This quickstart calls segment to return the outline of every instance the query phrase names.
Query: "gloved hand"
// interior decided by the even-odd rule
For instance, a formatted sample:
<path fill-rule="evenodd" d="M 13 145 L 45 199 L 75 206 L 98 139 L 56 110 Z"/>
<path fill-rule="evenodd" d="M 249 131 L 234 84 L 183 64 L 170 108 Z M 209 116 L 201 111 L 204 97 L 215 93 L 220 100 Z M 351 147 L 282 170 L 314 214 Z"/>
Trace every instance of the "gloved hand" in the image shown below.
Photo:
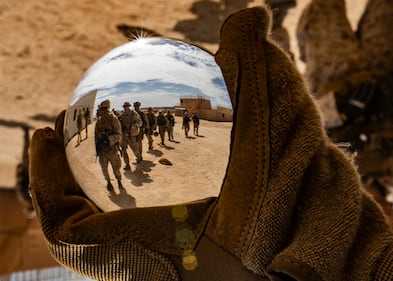
<path fill-rule="evenodd" d="M 329 141 L 322 128 L 319 112 L 291 60 L 268 36 L 271 22 L 269 9 L 262 7 L 242 10 L 229 17 L 222 26 L 220 47 L 215 57 L 223 72 L 232 102 L 234 111 L 229 164 L 218 199 L 208 199 L 183 206 L 121 210 L 102 214 L 83 194 L 75 182 L 66 161 L 62 138 L 62 113 L 54 131 L 48 128 L 34 132 L 31 149 L 31 183 L 34 206 L 50 249 L 59 262 L 88 277 L 103 280 L 266 280 L 388 280 L 393 274 L 393 235 L 379 208 L 360 188 L 358 175 L 349 158 Z M 189 216 L 176 215 L 185 206 Z"/>

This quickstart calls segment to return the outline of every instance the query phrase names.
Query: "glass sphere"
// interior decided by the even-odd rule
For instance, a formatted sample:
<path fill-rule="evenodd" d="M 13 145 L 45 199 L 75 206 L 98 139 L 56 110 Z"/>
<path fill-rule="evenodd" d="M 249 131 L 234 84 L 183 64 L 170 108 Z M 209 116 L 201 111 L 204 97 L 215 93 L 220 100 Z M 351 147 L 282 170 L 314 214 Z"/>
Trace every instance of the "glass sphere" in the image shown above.
<path fill-rule="evenodd" d="M 78 84 L 70 100 L 66 114 L 64 128 L 64 137 L 67 159 L 76 180 L 86 194 L 102 211 L 111 211 L 120 209 L 176 205 L 218 195 L 227 168 L 232 122 L 232 107 L 222 74 L 212 55 L 199 47 L 181 41 L 160 37 L 139 38 L 115 48 L 106 54 L 90 67 Z"/>

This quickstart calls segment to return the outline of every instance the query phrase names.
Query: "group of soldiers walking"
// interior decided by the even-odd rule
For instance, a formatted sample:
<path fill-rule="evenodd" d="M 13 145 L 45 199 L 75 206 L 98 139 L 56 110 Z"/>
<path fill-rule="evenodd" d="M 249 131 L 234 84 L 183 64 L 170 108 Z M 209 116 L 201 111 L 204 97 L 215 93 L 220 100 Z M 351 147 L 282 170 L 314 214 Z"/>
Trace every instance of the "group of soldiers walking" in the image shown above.
<path fill-rule="evenodd" d="M 107 183 L 107 187 L 108 191 L 113 191 L 113 186 L 110 180 L 108 169 L 109 162 L 111 165 L 115 176 L 117 180 L 119 189 L 124 188 L 121 182 L 121 156 L 124 161 L 124 170 L 131 170 L 130 159 L 126 149 L 130 147 L 136 158 L 136 163 L 139 164 L 143 161 L 142 152 L 142 140 L 146 134 L 149 147 L 149 151 L 153 149 L 153 136 L 160 136 L 161 141 L 160 146 L 165 146 L 165 134 L 167 133 L 169 141 L 174 141 L 173 131 L 175 124 L 175 116 L 168 110 L 165 115 L 163 111 L 159 111 L 156 117 L 152 107 L 149 107 L 146 113 L 141 110 L 141 103 L 136 101 L 133 105 L 135 109 L 131 109 L 131 104 L 128 102 L 123 103 L 123 112 L 110 111 L 110 100 L 104 100 L 98 107 L 95 131 L 95 139 L 96 153 L 104 176 Z M 198 135 L 199 117 L 194 113 L 191 120 L 186 111 L 183 118 L 183 127 L 188 138 L 189 122 L 194 120 L 194 134 Z M 195 127 L 195 120 L 197 120 L 197 127 Z"/>

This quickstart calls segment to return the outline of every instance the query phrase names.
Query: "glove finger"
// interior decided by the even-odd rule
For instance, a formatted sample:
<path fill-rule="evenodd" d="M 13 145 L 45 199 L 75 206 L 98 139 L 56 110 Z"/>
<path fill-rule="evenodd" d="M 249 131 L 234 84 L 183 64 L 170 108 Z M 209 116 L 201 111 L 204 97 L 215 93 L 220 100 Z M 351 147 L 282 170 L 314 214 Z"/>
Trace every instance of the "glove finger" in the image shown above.
<path fill-rule="evenodd" d="M 301 74 L 297 71 L 288 55 L 267 37 L 271 21 L 271 13 L 265 8 L 252 8 L 240 11 L 227 19 L 221 29 L 220 48 L 217 59 L 226 79 L 231 76 L 236 77 L 237 86 L 233 88 L 234 82 L 229 81 L 230 93 L 234 102 L 234 115 L 231 144 L 231 155 L 220 195 L 208 225 L 207 232 L 210 238 L 242 260 L 250 268 L 259 272 L 264 264 L 268 264 L 286 241 L 286 232 L 291 225 L 291 215 L 297 199 L 297 193 L 302 183 L 304 173 L 316 153 L 323 151 L 324 137 L 320 116 L 312 98 L 305 87 Z M 222 60 L 224 52 L 237 59 Z M 229 63 L 238 62 L 238 70 Z M 228 74 L 228 70 L 237 72 L 238 75 Z"/>
<path fill-rule="evenodd" d="M 55 227 L 62 224 L 75 211 L 67 205 L 68 201 L 66 196 L 73 195 L 81 196 L 82 201 L 92 207 L 93 205 L 85 198 L 83 193 L 77 184 L 70 169 L 66 158 L 64 145 L 62 135 L 62 124 L 64 116 L 64 111 L 58 117 L 56 123 L 56 129 L 54 130 L 48 127 L 43 129 L 39 129 L 35 131 L 32 137 L 30 152 L 30 181 L 33 200 L 36 209 L 38 213 L 38 217 L 49 221 Z M 97 208 L 93 207 L 92 211 L 97 213 Z"/>
<path fill-rule="evenodd" d="M 114 215 L 100 213 L 93 203 L 86 198 L 75 181 L 67 163 L 62 135 L 63 128 L 64 112 L 62 112 L 57 119 L 55 129 L 47 128 L 37 130 L 32 137 L 30 165 L 31 169 L 30 175 L 31 179 L 32 196 L 38 219 L 51 252 L 60 263 L 84 276 L 99 280 L 119 280 L 123 279 L 154 280 L 179 280 L 178 274 L 171 261 L 164 256 L 137 243 L 132 238 L 124 233 L 127 224 L 120 225 L 124 221 L 130 223 L 132 219 L 120 214 Z"/>
<path fill-rule="evenodd" d="M 351 254 L 349 247 L 356 239 L 362 207 L 362 192 L 359 185 L 359 177 L 350 159 L 332 144 L 323 130 L 320 113 L 313 98 L 304 85 L 303 78 L 284 51 L 267 37 L 270 18 L 268 11 L 262 8 L 253 8 L 240 11 L 227 19 L 221 30 L 220 49 L 216 58 L 224 74 L 234 105 L 234 116 L 231 140 L 231 154 L 222 189 L 207 226 L 206 233 L 211 240 L 240 259 L 245 267 L 258 274 L 267 275 L 266 267 L 270 264 L 270 274 L 284 273 L 293 277 L 306 275 L 314 280 L 331 278 L 333 268 L 338 280 L 345 262 Z M 237 71 L 236 88 L 233 81 L 227 81 L 231 70 Z M 384 232 L 389 233 L 380 218 L 375 220 Z M 228 62 L 238 60 L 238 70 Z M 224 53 L 230 53 L 233 59 L 226 61 Z M 324 252 L 323 257 L 315 253 Z"/>
<path fill-rule="evenodd" d="M 269 165 L 269 102 L 267 92 L 265 60 L 265 55 L 261 47 L 270 27 L 270 16 L 267 9 L 257 8 L 243 10 L 230 16 L 224 23 L 221 30 L 220 47 L 215 59 L 222 70 L 232 102 L 234 112 L 229 164 L 217 205 L 212 215 L 207 231 L 212 240 L 217 241 L 236 256 L 240 257 L 244 248 L 247 247 L 249 237 L 249 228 L 255 224 L 256 215 L 261 204 L 266 186 L 267 176 Z"/>

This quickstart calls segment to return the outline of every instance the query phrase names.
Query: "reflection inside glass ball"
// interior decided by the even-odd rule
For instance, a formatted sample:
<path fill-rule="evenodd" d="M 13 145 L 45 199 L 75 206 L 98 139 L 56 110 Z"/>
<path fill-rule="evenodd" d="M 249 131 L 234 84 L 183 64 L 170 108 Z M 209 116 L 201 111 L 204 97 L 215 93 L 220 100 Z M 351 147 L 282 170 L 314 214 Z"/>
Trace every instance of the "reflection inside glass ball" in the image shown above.
<path fill-rule="evenodd" d="M 105 55 L 89 68 L 74 91 L 67 110 L 64 129 L 64 136 L 67 158 L 75 178 L 87 196 L 102 210 L 109 211 L 126 208 L 162 206 L 180 204 L 218 195 L 225 174 L 229 153 L 230 132 L 232 127 L 232 107 L 222 74 L 212 55 L 201 48 L 180 41 L 158 37 L 152 37 L 131 41 L 114 49 Z"/>

